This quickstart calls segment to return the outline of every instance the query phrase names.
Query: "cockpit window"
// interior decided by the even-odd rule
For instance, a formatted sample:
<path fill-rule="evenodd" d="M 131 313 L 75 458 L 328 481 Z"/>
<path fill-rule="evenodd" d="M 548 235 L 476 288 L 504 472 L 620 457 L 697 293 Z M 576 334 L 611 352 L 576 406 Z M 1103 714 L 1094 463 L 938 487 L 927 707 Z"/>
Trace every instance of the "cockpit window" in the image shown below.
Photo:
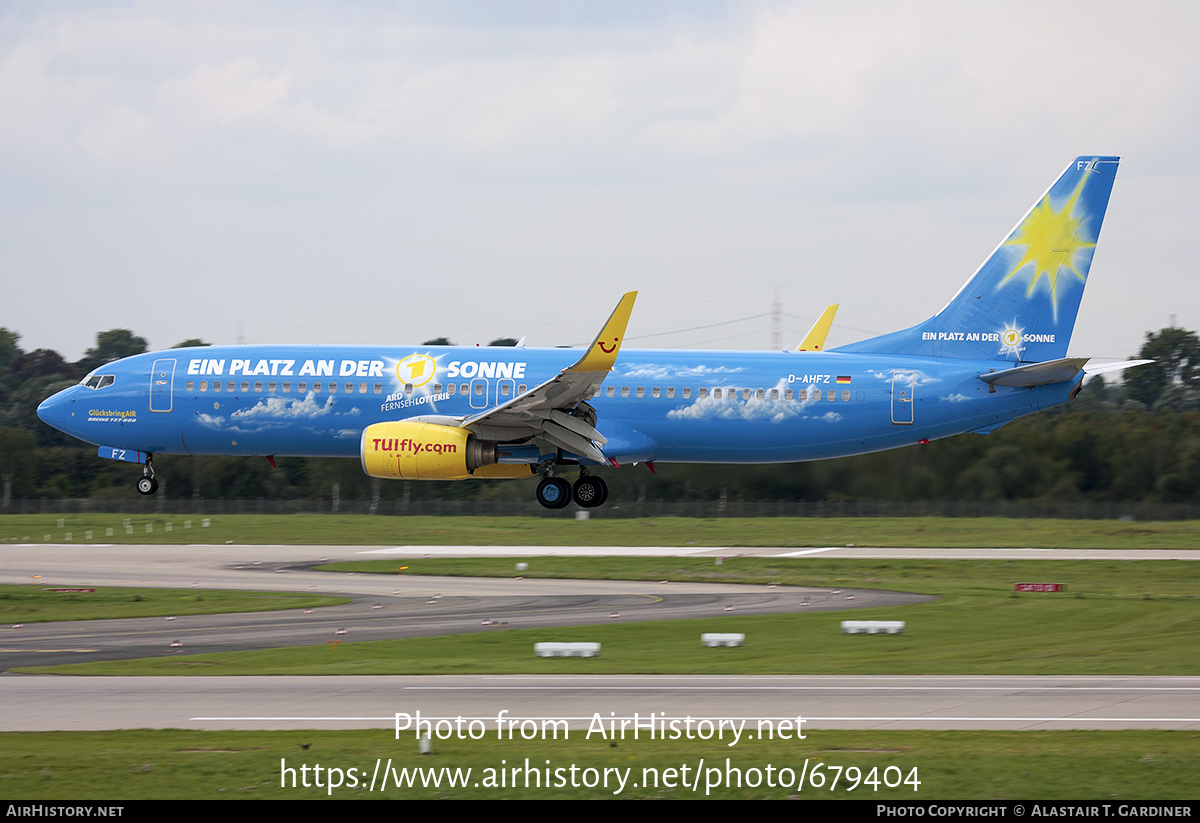
<path fill-rule="evenodd" d="M 96 375 L 94 374 L 89 376 L 83 381 L 83 385 L 93 389 L 100 389 L 105 388 L 111 385 L 115 382 L 115 375 Z"/>

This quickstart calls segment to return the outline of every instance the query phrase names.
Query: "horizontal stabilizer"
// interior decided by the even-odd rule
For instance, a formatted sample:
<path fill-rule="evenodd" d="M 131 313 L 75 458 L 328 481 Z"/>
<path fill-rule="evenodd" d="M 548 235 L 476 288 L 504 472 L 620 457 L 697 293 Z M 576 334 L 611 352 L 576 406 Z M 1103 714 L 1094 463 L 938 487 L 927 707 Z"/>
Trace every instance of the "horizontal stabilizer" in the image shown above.
<path fill-rule="evenodd" d="M 1140 360 L 1132 360 L 1101 364 L 1093 364 L 1086 367 L 1084 371 L 1088 375 L 1093 375 L 1119 371 L 1133 367 L 1151 363 L 1156 361 L 1145 359 Z"/>
<path fill-rule="evenodd" d="M 1030 387 L 1069 382 L 1077 376 L 1087 362 L 1089 358 L 1063 358 L 980 375 L 980 379 L 994 385 L 1013 387 Z"/>

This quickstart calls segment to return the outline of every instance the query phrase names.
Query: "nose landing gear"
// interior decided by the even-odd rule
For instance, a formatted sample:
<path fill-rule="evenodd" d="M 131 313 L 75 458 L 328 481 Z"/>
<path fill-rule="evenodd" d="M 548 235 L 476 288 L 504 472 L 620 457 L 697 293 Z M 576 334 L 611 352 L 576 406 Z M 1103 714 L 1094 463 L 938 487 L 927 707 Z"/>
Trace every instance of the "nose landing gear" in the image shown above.
<path fill-rule="evenodd" d="M 154 475 L 152 455 L 147 454 L 142 476 L 136 482 L 136 487 L 138 492 L 143 495 L 152 495 L 158 490 L 158 483 Z"/>

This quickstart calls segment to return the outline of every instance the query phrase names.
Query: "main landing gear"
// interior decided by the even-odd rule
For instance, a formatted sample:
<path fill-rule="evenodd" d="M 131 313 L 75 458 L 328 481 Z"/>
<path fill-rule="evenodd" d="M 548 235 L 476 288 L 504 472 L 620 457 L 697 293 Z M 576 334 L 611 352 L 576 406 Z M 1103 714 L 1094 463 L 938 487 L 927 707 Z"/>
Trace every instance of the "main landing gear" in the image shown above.
<path fill-rule="evenodd" d="M 593 508 L 602 505 L 608 498 L 608 488 L 604 479 L 589 474 L 583 469 L 578 480 L 572 485 L 564 479 L 552 476 L 549 472 L 540 482 L 536 491 L 536 498 L 539 504 L 550 509 L 563 508 L 573 500 L 582 508 Z"/>
<path fill-rule="evenodd" d="M 152 457 L 149 453 L 146 457 L 146 462 L 143 471 L 143 476 L 137 479 L 136 486 L 138 492 L 143 495 L 152 495 L 158 490 L 158 483 L 154 476 Z"/>

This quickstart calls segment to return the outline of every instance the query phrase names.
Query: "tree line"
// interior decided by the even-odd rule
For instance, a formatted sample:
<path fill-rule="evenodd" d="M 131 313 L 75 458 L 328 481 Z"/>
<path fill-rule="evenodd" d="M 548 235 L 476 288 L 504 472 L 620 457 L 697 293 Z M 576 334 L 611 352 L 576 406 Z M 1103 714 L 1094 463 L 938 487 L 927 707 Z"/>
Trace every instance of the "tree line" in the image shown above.
<path fill-rule="evenodd" d="M 856 457 L 807 463 L 745 466 L 659 465 L 654 475 L 643 466 L 603 470 L 613 500 L 1025 500 L 1194 501 L 1200 498 L 1200 339 L 1194 331 L 1170 328 L 1150 333 L 1137 357 L 1156 361 L 1124 372 L 1124 383 L 1107 383 L 1100 377 L 1090 378 L 1072 403 L 1013 422 L 989 435 L 964 435 L 924 445 Z M 124 328 L 102 332 L 80 360 L 70 363 L 50 349 L 22 351 L 19 333 L 0 327 L 0 511 L 14 498 L 134 497 L 135 466 L 97 458 L 96 450 L 41 423 L 34 410 L 41 401 L 107 362 L 147 351 L 147 341 Z M 356 459 L 278 458 L 274 470 L 264 458 L 156 456 L 161 496 L 207 498 L 445 498 L 524 498 L 530 491 L 519 481 L 384 482 L 364 476 Z M 200 340 L 185 340 L 176 347 L 206 345 Z M 489 345 L 514 345 L 517 341 L 504 337 Z M 426 345 L 453 345 L 443 337 Z"/>

